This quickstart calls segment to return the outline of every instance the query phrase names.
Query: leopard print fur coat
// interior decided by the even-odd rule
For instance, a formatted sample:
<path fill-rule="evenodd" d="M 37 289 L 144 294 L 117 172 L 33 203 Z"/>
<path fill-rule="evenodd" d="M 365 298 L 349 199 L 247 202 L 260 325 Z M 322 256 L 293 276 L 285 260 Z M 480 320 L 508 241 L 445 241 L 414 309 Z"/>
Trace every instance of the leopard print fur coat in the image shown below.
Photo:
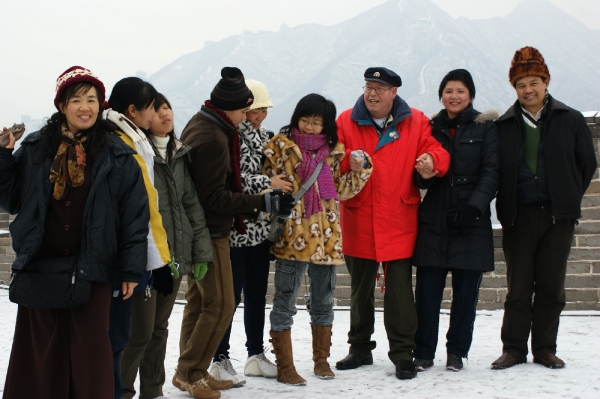
<path fill-rule="evenodd" d="M 307 220 L 304 216 L 304 204 L 301 198 L 293 208 L 291 216 L 282 227 L 283 234 L 278 236 L 271 252 L 279 259 L 294 260 L 326 265 L 339 265 L 344 263 L 342 252 L 342 239 L 340 222 L 339 205 L 335 199 L 321 199 L 322 211 L 311 215 Z M 263 171 L 269 177 L 279 174 L 285 174 L 293 185 L 293 195 L 297 192 L 303 183 L 296 171 L 297 166 L 302 162 L 302 153 L 296 144 L 284 135 L 278 134 L 271 139 L 264 150 L 266 159 Z M 346 154 L 343 144 L 338 143 L 325 160 L 324 167 L 330 167 L 340 201 L 350 199 L 360 192 L 367 182 L 373 169 L 371 159 L 367 156 L 367 166 L 358 172 L 340 173 L 340 163 Z"/>

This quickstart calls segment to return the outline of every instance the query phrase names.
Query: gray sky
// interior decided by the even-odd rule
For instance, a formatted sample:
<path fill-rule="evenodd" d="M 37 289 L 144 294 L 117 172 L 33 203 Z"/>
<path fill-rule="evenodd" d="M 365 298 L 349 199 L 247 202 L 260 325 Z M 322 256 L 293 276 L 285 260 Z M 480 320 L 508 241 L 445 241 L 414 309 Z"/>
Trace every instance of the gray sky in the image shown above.
<path fill-rule="evenodd" d="M 92 70 L 105 84 L 108 92 L 120 78 L 135 75 L 139 69 L 151 74 L 183 55 L 200 49 L 206 40 L 216 41 L 245 31 L 263 29 L 277 31 L 283 23 L 291 27 L 307 23 L 331 25 L 341 22 L 384 2 L 385 0 L 174 0 L 37 0 L 5 1 L 2 8 L 0 51 L 0 126 L 20 122 L 21 115 L 27 114 L 36 119 L 48 116 L 55 110 L 52 104 L 57 76 L 71 65 L 81 65 Z M 488 18 L 507 15 L 521 0 L 431 0 L 454 17 L 466 17 L 472 19 Z M 600 29 L 600 0 L 548 0 L 592 29 Z"/>

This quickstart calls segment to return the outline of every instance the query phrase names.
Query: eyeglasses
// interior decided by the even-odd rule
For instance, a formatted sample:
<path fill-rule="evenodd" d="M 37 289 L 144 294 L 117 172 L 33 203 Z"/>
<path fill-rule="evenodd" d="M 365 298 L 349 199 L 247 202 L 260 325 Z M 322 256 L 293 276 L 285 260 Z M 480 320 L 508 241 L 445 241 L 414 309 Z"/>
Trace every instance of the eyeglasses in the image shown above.
<path fill-rule="evenodd" d="M 304 118 L 300 118 L 299 121 L 300 122 L 307 125 L 317 127 L 322 127 L 323 125 L 324 124 L 320 123 L 307 120 L 309 119 Z"/>
<path fill-rule="evenodd" d="M 386 91 L 391 89 L 391 87 L 381 87 L 383 86 L 375 87 L 369 86 L 365 86 L 363 87 L 364 93 L 368 93 L 367 94 L 374 90 L 376 94 L 381 94 Z"/>

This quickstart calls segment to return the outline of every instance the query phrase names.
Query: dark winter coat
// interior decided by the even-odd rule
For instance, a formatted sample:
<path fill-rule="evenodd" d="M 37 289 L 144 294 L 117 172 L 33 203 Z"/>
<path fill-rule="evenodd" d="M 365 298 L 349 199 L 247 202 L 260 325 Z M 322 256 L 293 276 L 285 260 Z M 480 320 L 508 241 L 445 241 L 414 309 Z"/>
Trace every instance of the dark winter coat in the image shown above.
<path fill-rule="evenodd" d="M 429 266 L 488 271 L 494 270 L 493 241 L 491 222 L 490 203 L 495 196 L 499 183 L 498 132 L 493 122 L 498 116 L 497 112 L 491 111 L 481 114 L 470 106 L 460 115 L 453 140 L 441 114 L 431 119 L 432 134 L 451 155 L 451 167 L 444 177 L 425 180 L 417 179 L 419 187 L 429 189 L 419 209 L 418 235 L 413 262 L 414 266 Z M 480 211 L 480 217 L 472 220 L 464 227 L 458 228 L 451 226 L 448 221 L 449 212 L 469 205 Z"/>
<path fill-rule="evenodd" d="M 176 151 L 169 164 L 160 156 L 154 157 L 154 185 L 158 192 L 159 206 L 159 211 L 162 217 L 162 223 L 169 241 L 171 254 L 179 265 L 181 274 L 191 272 L 193 263 L 213 261 L 209 232 L 206 223 L 204 211 L 199 202 L 189 170 L 190 159 L 189 155 L 190 147 L 176 140 L 175 145 Z"/>
<path fill-rule="evenodd" d="M 547 180 L 551 201 L 552 214 L 557 219 L 576 219 L 581 217 L 581 200 L 597 168 L 597 164 L 591 134 L 581 113 L 571 108 L 549 96 L 541 117 L 540 143 L 543 149 Z M 516 215 L 517 197 L 517 178 L 520 150 L 523 144 L 524 132 L 520 103 L 517 101 L 496 123 L 499 131 L 500 143 L 500 163 L 501 181 L 496 202 L 497 217 L 503 226 L 512 226 Z"/>
<path fill-rule="evenodd" d="M 79 262 L 81 277 L 87 280 L 108 283 L 112 282 L 117 268 L 125 282 L 137 282 L 146 269 L 147 259 L 147 241 L 149 217 L 148 199 L 139 166 L 133 157 L 134 151 L 126 145 L 116 136 L 109 134 L 108 145 L 109 149 L 96 155 L 92 171 L 92 187 L 86 202 L 83 218 L 83 233 Z M 0 208 L 12 214 L 18 214 L 9 227 L 16 256 L 12 270 L 22 270 L 34 258 L 42 242 L 46 216 L 52 194 L 53 185 L 48 178 L 52 160 L 40 132 L 28 135 L 14 155 L 10 149 L 0 148 Z"/>
<path fill-rule="evenodd" d="M 202 110 L 212 116 L 217 122 L 197 112 L 187 124 L 182 133 L 181 140 L 192 148 L 189 153 L 192 160 L 190 169 L 200 203 L 204 209 L 211 238 L 228 237 L 233 225 L 234 215 L 240 215 L 251 220 L 256 220 L 261 210 L 262 197 L 258 195 L 252 195 L 236 192 L 234 178 L 234 169 L 229 144 L 230 136 L 237 133 L 234 128 L 228 125 L 217 113 L 203 105 Z"/>

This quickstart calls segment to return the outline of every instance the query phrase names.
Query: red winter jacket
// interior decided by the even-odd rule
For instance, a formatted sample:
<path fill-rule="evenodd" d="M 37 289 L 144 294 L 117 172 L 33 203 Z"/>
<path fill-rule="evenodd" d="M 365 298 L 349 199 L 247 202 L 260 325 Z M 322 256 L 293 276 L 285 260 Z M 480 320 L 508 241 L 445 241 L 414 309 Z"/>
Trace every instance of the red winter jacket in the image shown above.
<path fill-rule="evenodd" d="M 361 96 L 353 108 L 345 111 L 337 119 L 339 141 L 343 143 L 348 153 L 341 166 L 342 173 L 349 171 L 350 151 L 362 149 L 372 157 L 373 172 L 369 181 L 360 193 L 351 199 L 341 202 L 341 222 L 343 238 L 343 253 L 350 256 L 374 260 L 381 262 L 412 257 L 417 236 L 417 212 L 421 199 L 419 190 L 413 182 L 416 160 L 421 154 L 428 153 L 433 157 L 435 169 L 439 170 L 439 178 L 448 171 L 450 157 L 437 140 L 431 136 L 431 129 L 428 118 L 420 111 L 409 107 L 404 100 L 397 96 L 394 101 L 390 120 L 381 138 L 377 134 Z"/>

